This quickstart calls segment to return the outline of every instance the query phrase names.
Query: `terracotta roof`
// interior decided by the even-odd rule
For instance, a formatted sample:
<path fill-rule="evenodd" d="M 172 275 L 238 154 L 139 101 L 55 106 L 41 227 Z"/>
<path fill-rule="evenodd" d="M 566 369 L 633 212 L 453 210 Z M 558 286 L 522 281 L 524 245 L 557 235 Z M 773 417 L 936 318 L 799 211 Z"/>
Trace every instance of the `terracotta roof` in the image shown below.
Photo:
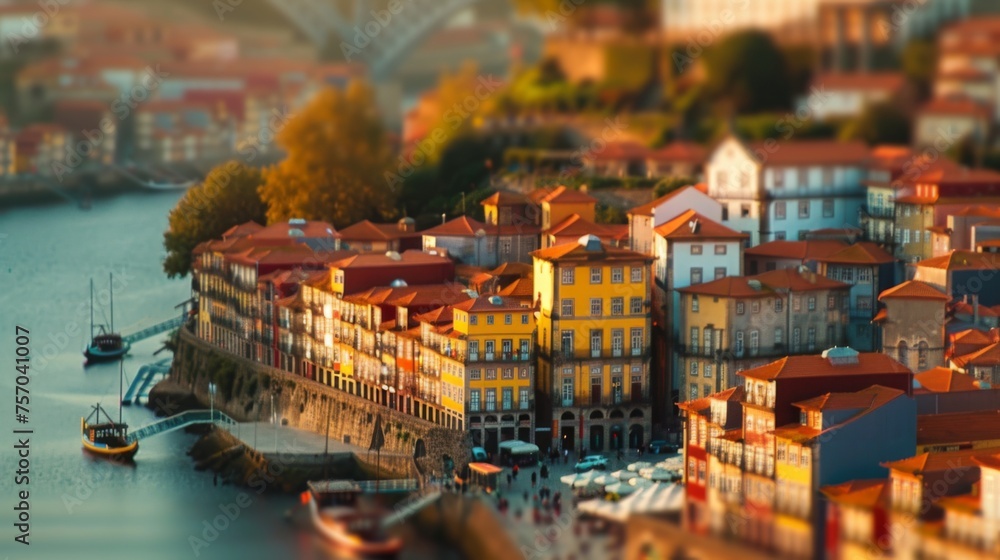
<path fill-rule="evenodd" d="M 737 373 L 737 375 L 762 380 L 770 380 L 778 378 L 785 378 L 887 374 L 911 375 L 910 370 L 897 361 L 884 354 L 878 353 L 858 353 L 858 363 L 847 363 L 834 366 L 829 360 L 818 355 L 803 355 L 789 356 L 768 364 Z"/>
<path fill-rule="evenodd" d="M 592 160 L 599 161 L 636 160 L 645 158 L 650 154 L 651 150 L 646 146 L 637 142 L 626 140 L 624 141 L 615 141 L 607 142 L 604 149 L 592 151 L 586 154 L 585 157 Z"/>
<path fill-rule="evenodd" d="M 839 289 L 850 289 L 848 284 L 830 279 L 810 271 L 802 272 L 794 268 L 783 269 L 765 272 L 751 277 L 774 289 L 787 289 L 796 292 Z"/>
<path fill-rule="evenodd" d="M 929 299 L 933 300 L 950 301 L 950 297 L 936 288 L 920 281 L 911 280 L 902 283 L 894 287 L 883 291 L 878 297 L 879 302 L 885 299 Z"/>
<path fill-rule="evenodd" d="M 481 200 L 481 205 L 507 206 L 514 206 L 528 204 L 529 202 L 528 198 L 524 195 L 519 193 L 508 191 L 498 191 L 493 194 L 482 201 Z"/>
<path fill-rule="evenodd" d="M 675 141 L 666 145 L 659 149 L 651 151 L 647 154 L 647 158 L 651 160 L 668 162 L 675 161 L 694 163 L 700 163 L 705 162 L 708 158 L 708 152 L 704 147 L 696 143 L 681 141 Z"/>
<path fill-rule="evenodd" d="M 893 256 L 872 242 L 859 242 L 827 256 L 816 257 L 816 261 L 837 264 L 879 265 L 893 262 L 895 260 Z"/>
<path fill-rule="evenodd" d="M 888 319 L 888 312 L 886 308 L 881 308 L 872 319 L 872 323 L 880 323 Z"/>
<path fill-rule="evenodd" d="M 954 115 L 961 115 L 977 117 L 987 119 L 991 118 L 992 113 L 992 109 L 990 105 L 979 102 L 971 98 L 963 96 L 951 96 L 934 99 L 928 102 L 919 109 L 919 114 Z"/>
<path fill-rule="evenodd" d="M 822 487 L 820 491 L 831 501 L 840 504 L 868 509 L 872 509 L 878 505 L 887 503 L 890 485 L 886 479 L 871 479 L 869 480 L 855 480 L 840 484 Z"/>
<path fill-rule="evenodd" d="M 579 262 L 602 261 L 643 261 L 649 263 L 654 259 L 650 256 L 626 249 L 610 247 L 601 242 L 599 249 L 589 250 L 579 242 L 573 243 L 567 243 L 535 251 L 531 253 L 533 257 L 552 262 Z M 599 240 L 594 236 L 593 240 Z"/>
<path fill-rule="evenodd" d="M 519 311 L 528 312 L 533 310 L 530 298 L 493 295 L 483 295 L 476 298 L 469 299 L 457 304 L 453 305 L 454 309 L 467 312 L 513 311 Z"/>
<path fill-rule="evenodd" d="M 968 354 L 951 358 L 951 361 L 957 366 L 963 368 L 969 365 L 978 366 L 995 366 L 1000 365 L 1000 343 L 994 343 Z"/>
<path fill-rule="evenodd" d="M 499 290 L 497 295 L 516 297 L 533 297 L 534 291 L 533 282 L 531 278 L 520 278 Z"/>
<path fill-rule="evenodd" d="M 398 224 L 380 224 L 372 222 L 368 220 L 364 220 L 346 227 L 339 231 L 341 238 L 346 241 L 356 240 L 363 241 L 371 240 L 376 241 L 389 241 L 411 235 L 419 235 L 415 232 L 409 232 L 400 230 Z"/>
<path fill-rule="evenodd" d="M 829 393 L 798 402 L 792 405 L 805 410 L 838 410 L 871 409 L 876 408 L 900 396 L 905 395 L 903 391 L 878 385 L 874 385 L 860 391 L 849 393 Z"/>
<path fill-rule="evenodd" d="M 692 210 L 688 210 L 654 229 L 655 233 L 667 239 L 679 240 L 708 239 L 739 240 L 749 238 L 748 234 L 738 232 L 714 221 Z"/>
<path fill-rule="evenodd" d="M 426 322 L 435 325 L 445 324 L 453 321 L 453 314 L 451 306 L 443 306 L 425 313 L 416 315 L 412 318 L 419 322 Z"/>
<path fill-rule="evenodd" d="M 299 237 L 314 238 L 339 238 L 339 236 L 331 224 L 320 221 L 307 221 L 302 224 L 296 224 L 289 222 L 280 222 L 272 224 L 259 230 L 252 235 L 257 239 L 282 238 L 295 238 Z M 291 235 L 294 230 L 300 231 L 303 235 Z"/>
<path fill-rule="evenodd" d="M 977 252 L 966 250 L 954 250 L 947 254 L 918 261 L 915 266 L 919 267 L 952 270 L 997 270 L 1000 266 L 1000 254 Z"/>
<path fill-rule="evenodd" d="M 579 214 L 573 213 L 557 224 L 542 233 L 555 236 L 579 238 L 584 235 L 591 234 L 595 235 L 605 240 L 609 240 L 615 238 L 618 232 L 604 224 L 597 224 L 582 218 Z"/>
<path fill-rule="evenodd" d="M 492 275 L 497 277 L 508 276 L 528 277 L 533 274 L 533 268 L 531 264 L 518 262 L 507 262 L 488 272 Z"/>
<path fill-rule="evenodd" d="M 749 256 L 769 257 L 786 259 L 809 260 L 814 260 L 831 255 L 849 246 L 845 242 L 838 240 L 822 240 L 800 241 L 776 240 L 763 243 L 745 250 L 744 255 Z"/>
<path fill-rule="evenodd" d="M 935 503 L 945 510 L 962 511 L 969 513 L 979 513 L 981 510 L 981 494 L 963 494 L 965 495 L 947 496 L 942 498 Z M 977 458 L 972 458 L 973 462 L 976 463 Z"/>
<path fill-rule="evenodd" d="M 721 392 L 713 394 L 709 396 L 712 400 L 736 402 L 742 402 L 745 395 L 745 390 L 743 385 L 737 385 Z"/>
<path fill-rule="evenodd" d="M 925 445 L 961 444 L 995 440 L 1000 440 L 1000 410 L 941 414 L 927 414 L 917 416 L 917 445 Z"/>
<path fill-rule="evenodd" d="M 986 449 L 970 449 L 942 452 L 926 452 L 903 460 L 880 463 L 884 467 L 905 473 L 917 475 L 932 472 L 943 472 L 960 467 L 968 467 L 973 465 L 973 458 L 980 456 L 989 456 L 998 452 L 999 448 L 988 448 Z"/>
<path fill-rule="evenodd" d="M 711 401 L 710 397 L 703 397 L 695 400 L 683 402 L 677 404 L 678 408 L 685 411 L 698 413 L 710 409 L 711 405 Z"/>
<path fill-rule="evenodd" d="M 400 306 L 423 305 L 433 305 L 438 306 L 451 304 L 469 299 L 468 295 L 456 284 L 427 284 L 396 287 L 380 286 L 346 295 L 342 299 L 352 303 L 374 305 L 396 305 Z"/>
<path fill-rule="evenodd" d="M 347 258 L 342 259 L 332 264 L 333 268 L 341 269 L 374 267 L 389 266 L 399 266 L 402 264 L 417 264 L 448 263 L 452 262 L 447 258 L 439 255 L 433 255 L 417 250 L 409 250 L 400 254 L 400 259 L 398 260 L 380 253 L 360 254 L 355 254 Z"/>
<path fill-rule="evenodd" d="M 978 456 L 973 458 L 973 463 L 974 463 L 983 467 L 991 469 L 1000 470 L 1000 451 L 994 453 L 985 455 Z"/>
<path fill-rule="evenodd" d="M 529 224 L 501 225 L 488 224 L 463 215 L 435 227 L 419 232 L 425 236 L 456 237 L 474 237 L 480 229 L 486 235 L 537 235 L 538 227 Z"/>
<path fill-rule="evenodd" d="M 974 315 L 977 311 L 973 305 L 963 301 L 958 301 L 952 305 L 952 313 L 959 314 Z M 984 305 L 978 305 L 978 315 L 985 317 L 995 317 L 999 314 L 993 309 Z"/>
<path fill-rule="evenodd" d="M 688 191 L 689 189 L 701 192 L 700 190 L 693 186 L 686 186 L 670 192 L 648 203 L 635 207 L 628 211 L 628 215 L 639 215 L 652 217 L 655 208 L 684 192 Z"/>
<path fill-rule="evenodd" d="M 817 75 L 813 79 L 813 85 L 830 90 L 859 89 L 880 89 L 898 91 L 905 85 L 905 76 L 900 72 L 893 72 L 871 73 L 860 72 L 856 73 L 830 73 Z"/>
<path fill-rule="evenodd" d="M 720 279 L 679 289 L 676 291 L 684 293 L 719 297 L 744 298 L 771 297 L 776 293 L 769 287 L 761 284 L 759 290 L 750 284 L 751 277 L 728 276 Z"/>
<path fill-rule="evenodd" d="M 974 379 L 969 375 L 943 367 L 936 367 L 916 374 L 914 375 L 915 385 L 919 384 L 919 388 L 929 392 L 939 393 L 980 390 Z"/>
<path fill-rule="evenodd" d="M 586 193 L 578 190 L 570 189 L 565 186 L 559 186 L 553 189 L 546 187 L 535 190 L 528 194 L 528 198 L 540 204 L 546 202 L 553 204 L 565 204 L 592 203 L 596 204 L 597 200 Z"/>
<path fill-rule="evenodd" d="M 971 328 L 951 334 L 951 355 L 963 355 L 971 353 L 981 348 L 994 342 L 993 338 L 987 333 L 975 328 Z"/>
<path fill-rule="evenodd" d="M 241 237 L 253 234 L 264 228 L 264 226 L 253 221 L 249 221 L 242 224 L 233 226 L 227 230 L 222 234 L 222 238 L 225 239 L 236 237 Z"/>
<path fill-rule="evenodd" d="M 820 430 L 805 425 L 797 424 L 790 424 L 774 429 L 773 433 L 776 438 L 786 439 L 798 443 L 803 443 L 811 440 L 822 433 Z"/>
<path fill-rule="evenodd" d="M 991 217 L 1000 218 L 1000 207 L 994 206 L 989 206 L 980 204 L 978 205 L 968 206 L 950 214 L 954 216 L 966 216 Z"/>
<path fill-rule="evenodd" d="M 870 153 L 868 146 L 861 142 L 844 142 L 828 140 L 799 140 L 781 143 L 776 151 L 771 141 L 752 142 L 747 147 L 755 154 L 764 154 L 764 165 L 790 165 L 817 164 L 829 165 L 836 164 L 855 164 L 860 166 L 868 160 Z"/>

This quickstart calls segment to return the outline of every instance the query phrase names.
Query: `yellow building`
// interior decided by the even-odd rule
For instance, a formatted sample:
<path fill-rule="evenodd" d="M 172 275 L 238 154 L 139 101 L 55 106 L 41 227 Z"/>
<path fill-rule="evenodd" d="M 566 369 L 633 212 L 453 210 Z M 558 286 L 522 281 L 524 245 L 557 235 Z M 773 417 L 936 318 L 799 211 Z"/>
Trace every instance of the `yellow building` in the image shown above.
<path fill-rule="evenodd" d="M 588 234 L 575 243 L 568 243 L 534 252 L 534 283 L 537 300 L 538 381 L 537 426 L 551 427 L 552 432 L 539 431 L 537 444 L 544 449 L 547 435 L 555 448 L 596 452 L 627 447 L 638 448 L 648 440 L 651 432 L 650 365 L 650 268 L 653 258 L 637 252 L 604 246 L 597 237 Z"/>
<path fill-rule="evenodd" d="M 551 229 L 574 214 L 578 215 L 585 220 L 592 222 L 596 221 L 595 217 L 597 200 L 585 192 L 571 189 L 564 186 L 560 186 L 553 189 L 547 188 L 537 189 L 528 195 L 529 199 L 537 204 L 541 212 L 541 221 L 540 225 L 543 231 Z"/>

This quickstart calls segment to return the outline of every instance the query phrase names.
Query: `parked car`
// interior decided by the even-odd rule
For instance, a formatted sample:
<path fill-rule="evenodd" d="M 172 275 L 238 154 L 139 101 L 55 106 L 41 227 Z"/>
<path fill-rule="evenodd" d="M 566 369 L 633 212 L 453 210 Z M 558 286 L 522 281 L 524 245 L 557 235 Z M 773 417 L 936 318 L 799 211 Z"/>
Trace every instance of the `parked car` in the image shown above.
<path fill-rule="evenodd" d="M 484 462 L 488 460 L 488 455 L 484 448 L 480 447 L 472 447 L 472 458 L 474 462 Z"/>
<path fill-rule="evenodd" d="M 602 456 L 596 455 L 587 456 L 582 459 L 574 466 L 574 470 L 576 473 L 580 473 L 595 469 L 600 470 L 607 470 L 607 459 Z"/>
<path fill-rule="evenodd" d="M 648 451 L 653 454 L 668 453 L 678 453 L 678 446 L 664 440 L 653 440 L 648 445 Z"/>

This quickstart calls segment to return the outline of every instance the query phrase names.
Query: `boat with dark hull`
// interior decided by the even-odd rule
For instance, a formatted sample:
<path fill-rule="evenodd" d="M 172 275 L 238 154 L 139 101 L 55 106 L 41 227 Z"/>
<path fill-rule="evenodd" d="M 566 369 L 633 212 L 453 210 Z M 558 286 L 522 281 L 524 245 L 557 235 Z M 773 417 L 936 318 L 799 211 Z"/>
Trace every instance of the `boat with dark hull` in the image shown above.
<path fill-rule="evenodd" d="M 118 360 L 125 356 L 130 349 L 130 344 L 124 340 L 120 334 L 114 332 L 113 315 L 114 311 L 113 302 L 113 278 L 109 274 L 110 302 L 110 321 L 107 329 L 102 325 L 98 325 L 99 331 L 95 336 L 94 311 L 94 291 L 93 280 L 91 280 L 91 299 L 90 306 L 91 342 L 84 351 L 88 364 Z"/>

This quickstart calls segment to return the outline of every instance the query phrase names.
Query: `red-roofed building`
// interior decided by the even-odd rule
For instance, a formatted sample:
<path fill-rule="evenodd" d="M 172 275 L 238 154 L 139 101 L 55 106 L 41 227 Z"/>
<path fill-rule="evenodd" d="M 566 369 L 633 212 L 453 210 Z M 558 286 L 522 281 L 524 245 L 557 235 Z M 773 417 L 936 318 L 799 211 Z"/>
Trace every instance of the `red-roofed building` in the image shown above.
<path fill-rule="evenodd" d="M 1000 304 L 1000 275 L 995 274 L 1000 267 L 1000 254 L 994 253 L 976 252 L 965 250 L 954 250 L 947 254 L 918 261 L 914 266 L 914 279 L 931 285 L 944 292 L 951 298 L 976 297 L 980 305 L 991 306 Z"/>
<path fill-rule="evenodd" d="M 879 543 L 891 542 L 891 524 L 889 520 L 889 498 L 890 484 L 886 478 L 855 480 L 841 484 L 823 487 L 820 492 L 827 498 L 825 531 L 827 535 L 826 546 L 833 558 L 861 558 L 879 549 Z M 883 544 L 883 549 L 888 548 Z"/>
<path fill-rule="evenodd" d="M 897 103 L 908 101 L 906 94 L 906 80 L 903 72 L 888 72 L 872 73 L 863 72 L 859 73 L 825 73 L 814 76 L 809 90 L 810 94 L 799 102 L 800 110 L 809 110 L 818 120 L 826 120 L 832 118 L 851 118 L 860 115 L 867 106 L 893 101 Z"/>
<path fill-rule="evenodd" d="M 571 215 L 576 214 L 591 222 L 595 222 L 596 205 L 597 200 L 582 190 L 571 189 L 565 186 L 559 186 L 554 188 L 548 187 L 539 188 L 528 194 L 528 198 L 540 207 L 541 213 L 541 220 L 540 225 L 543 230 L 549 229 Z"/>
<path fill-rule="evenodd" d="M 343 247 L 361 252 L 372 252 L 383 253 L 389 251 L 400 252 L 412 249 L 421 249 L 422 237 L 416 230 L 415 221 L 411 218 L 403 218 L 394 224 L 377 224 L 365 219 L 338 231 Z"/>
<path fill-rule="evenodd" d="M 887 252 L 871 242 L 859 242 L 827 255 L 816 257 L 819 275 L 851 285 L 849 312 L 849 327 L 847 331 L 848 345 L 861 351 L 876 351 L 882 346 L 878 336 L 880 332 L 871 322 L 877 311 L 878 295 L 895 284 L 895 259 Z"/>
<path fill-rule="evenodd" d="M 500 225 L 482 222 L 463 215 L 440 225 L 422 231 L 423 249 L 429 252 L 434 251 L 450 257 L 459 263 L 492 268 L 506 262 L 530 262 L 530 253 L 538 248 L 539 236 L 539 228 L 532 224 L 520 224 Z"/>
<path fill-rule="evenodd" d="M 340 296 L 359 292 L 378 286 L 388 286 L 397 280 L 414 285 L 447 283 L 454 280 L 455 268 L 454 263 L 445 257 L 414 250 L 401 253 L 380 254 L 376 253 L 358 254 L 331 263 L 331 290 Z"/>
<path fill-rule="evenodd" d="M 686 211 L 692 210 L 713 221 L 720 222 L 722 218 L 722 208 L 719 203 L 705 194 L 703 185 L 682 187 L 646 204 L 635 207 L 628 212 L 630 249 L 652 255 L 654 253 L 654 243 L 655 237 L 653 230 Z"/>
<path fill-rule="evenodd" d="M 885 307 L 885 316 L 874 319 L 881 327 L 882 351 L 917 371 L 921 371 L 944 364 L 945 340 L 945 314 L 950 297 L 938 289 L 926 283 L 918 281 L 907 281 L 881 293 L 878 299 Z"/>
<path fill-rule="evenodd" d="M 594 223 L 574 213 L 552 227 L 542 232 L 542 248 L 546 248 L 567 243 L 576 243 L 580 237 L 590 234 L 597 236 L 604 243 L 610 246 L 617 247 L 627 246 L 627 226 L 616 224 L 600 224 Z"/>
<path fill-rule="evenodd" d="M 976 139 L 988 138 L 993 128 L 995 110 L 995 100 L 984 101 L 973 98 L 963 92 L 933 99 L 920 107 L 915 118 L 914 127 L 914 144 L 918 147 L 933 147 L 941 142 L 942 132 L 947 132 L 949 138 L 961 139 L 966 137 Z"/>
<path fill-rule="evenodd" d="M 914 393 L 944 393 L 964 391 L 977 391 L 981 388 L 973 377 L 964 373 L 945 367 L 936 367 L 931 369 L 917 373 L 914 377 Z"/>
<path fill-rule="evenodd" d="M 687 177 L 702 180 L 703 167 L 708 158 L 708 151 L 700 145 L 685 141 L 673 141 L 658 149 L 652 150 L 646 155 L 646 174 L 647 178 L 658 177 Z"/>
<path fill-rule="evenodd" d="M 750 234 L 751 246 L 770 240 L 803 239 L 811 230 L 841 227 L 857 219 L 864 193 L 863 182 L 871 152 L 864 143 L 815 140 L 768 141 L 748 143 L 732 136 L 718 144 L 712 152 L 706 167 L 707 194 L 724 205 L 723 224 L 736 230 Z"/>
<path fill-rule="evenodd" d="M 796 241 L 776 240 L 763 243 L 756 246 L 747 248 L 744 252 L 745 268 L 750 274 L 756 274 L 768 271 L 805 266 L 813 271 L 817 270 L 819 259 L 844 250 L 849 245 L 839 240 L 802 240 Z"/>

